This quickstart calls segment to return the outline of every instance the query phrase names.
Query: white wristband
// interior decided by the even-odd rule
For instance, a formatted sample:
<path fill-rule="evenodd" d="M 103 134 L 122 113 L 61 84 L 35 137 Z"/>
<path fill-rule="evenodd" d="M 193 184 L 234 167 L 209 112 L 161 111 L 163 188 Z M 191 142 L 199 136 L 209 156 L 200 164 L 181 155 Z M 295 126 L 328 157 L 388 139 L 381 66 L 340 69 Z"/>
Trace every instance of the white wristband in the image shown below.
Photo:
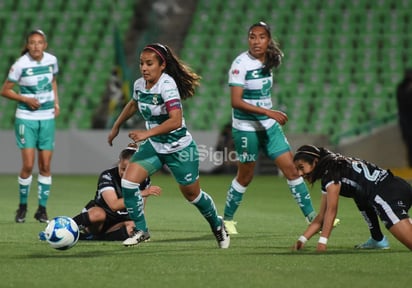
<path fill-rule="evenodd" d="M 318 243 L 326 245 L 328 241 L 328 238 L 324 237 L 321 236 L 318 241 Z"/>
<path fill-rule="evenodd" d="M 302 242 L 304 244 L 309 240 L 304 236 L 302 234 L 298 239 L 298 241 Z"/>

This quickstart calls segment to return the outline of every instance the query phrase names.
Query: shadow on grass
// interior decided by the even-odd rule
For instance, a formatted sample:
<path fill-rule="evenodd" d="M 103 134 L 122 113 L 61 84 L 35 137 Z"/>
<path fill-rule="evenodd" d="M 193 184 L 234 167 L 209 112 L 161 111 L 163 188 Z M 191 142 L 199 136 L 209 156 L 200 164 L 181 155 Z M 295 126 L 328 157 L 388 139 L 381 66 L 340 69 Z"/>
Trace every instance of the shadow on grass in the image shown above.
<path fill-rule="evenodd" d="M 386 249 L 388 250 L 371 249 L 367 250 L 355 249 L 328 250 L 324 252 L 318 252 L 314 250 L 310 250 L 294 251 L 291 250 L 287 251 L 268 253 L 265 247 L 266 252 L 248 253 L 246 254 L 265 255 L 280 255 L 303 256 L 315 256 L 313 255 L 319 256 L 348 255 L 353 254 L 360 255 L 383 254 L 391 254 L 408 253 L 412 253 L 407 250 L 398 250 Z M 283 249 L 286 247 L 276 247 L 273 249 Z"/>
<path fill-rule="evenodd" d="M 65 251 L 54 251 L 50 253 L 33 253 L 28 255 L 17 257 L 14 259 L 18 258 L 23 259 L 39 259 L 60 258 L 90 258 L 105 257 L 109 255 L 119 254 L 118 253 L 118 251 L 101 250 L 91 251 L 84 251 L 84 250 L 73 252 L 73 250 L 69 251 L 71 252 Z"/>
<path fill-rule="evenodd" d="M 166 239 L 154 240 L 155 242 L 160 243 L 165 243 L 184 242 L 195 242 L 209 240 L 214 240 L 214 239 L 213 235 L 209 234 L 205 235 L 196 237 L 190 237 L 182 238 L 184 237 L 178 238 L 170 238 Z"/>

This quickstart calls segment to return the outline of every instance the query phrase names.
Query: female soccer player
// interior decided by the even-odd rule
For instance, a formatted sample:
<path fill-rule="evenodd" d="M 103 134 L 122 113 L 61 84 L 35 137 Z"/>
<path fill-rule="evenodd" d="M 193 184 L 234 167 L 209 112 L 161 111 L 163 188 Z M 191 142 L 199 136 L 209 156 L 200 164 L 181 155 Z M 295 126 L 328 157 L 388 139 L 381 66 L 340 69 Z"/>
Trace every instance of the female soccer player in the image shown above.
<path fill-rule="evenodd" d="M 225 224 L 229 234 L 237 234 L 236 223 L 233 219 L 235 213 L 242 201 L 243 196 L 254 175 L 254 170 L 260 148 L 267 155 L 282 172 L 286 178 L 290 190 L 292 194 L 308 222 L 312 221 L 316 215 L 312 205 L 309 193 L 304 180 L 299 175 L 293 163 L 293 157 L 290 146 L 284 134 L 281 126 L 287 122 L 288 118 L 286 114 L 281 111 L 272 109 L 271 93 L 273 80 L 272 75 L 272 69 L 280 66 L 283 54 L 278 45 L 272 38 L 269 26 L 262 21 L 251 26 L 248 31 L 248 37 L 249 47 L 248 51 L 241 53 L 233 62 L 229 71 L 229 83 L 231 94 L 231 101 L 233 110 L 232 117 L 232 132 L 236 150 L 239 158 L 237 174 L 228 189 L 224 215 Z"/>
<path fill-rule="evenodd" d="M 60 113 L 56 76 L 58 72 L 58 63 L 56 57 L 46 52 L 47 42 L 45 33 L 41 30 L 33 30 L 27 35 L 25 45 L 20 58 L 12 65 L 7 78 L 1 89 L 1 95 L 18 102 L 15 118 L 15 131 L 17 146 L 21 150 L 22 160 L 22 168 L 18 177 L 20 200 L 19 208 L 16 212 L 15 220 L 18 224 L 25 222 L 27 207 L 27 201 L 32 181 L 32 174 L 35 158 L 35 150 L 38 150 L 38 166 L 39 170 L 38 181 L 38 208 L 33 217 L 41 222 L 47 222 L 48 218 L 46 210 L 46 206 L 52 181 L 51 170 L 51 162 L 55 139 L 55 119 Z M 13 89 L 16 84 L 19 85 L 20 91 L 16 93 Z"/>
<path fill-rule="evenodd" d="M 210 225 L 220 248 L 229 248 L 230 239 L 224 227 L 223 219 L 218 216 L 215 205 L 211 196 L 201 190 L 199 182 L 199 158 L 197 146 L 186 127 L 182 108 L 181 99 L 186 99 L 193 96 L 195 87 L 199 84 L 200 77 L 187 66 L 181 62 L 169 47 L 158 43 L 147 45 L 140 54 L 140 69 L 142 77 L 135 81 L 133 97 L 124 108 L 116 120 L 108 137 L 108 141 L 110 145 L 119 132 L 120 126 L 139 110 L 146 122 L 146 130 L 134 130 L 129 133 L 129 137 L 136 142 L 141 142 L 137 152 L 132 157 L 121 182 L 125 204 L 131 218 L 135 223 L 135 231 L 122 243 L 126 246 L 136 245 L 144 240 L 144 234 L 147 230 L 142 201 L 140 183 L 146 178 L 160 169 L 165 164 L 169 167 L 184 197 L 197 208 Z"/>
<path fill-rule="evenodd" d="M 314 184 L 317 180 L 321 181 L 322 196 L 319 213 L 295 244 L 293 248 L 297 250 L 303 249 L 306 241 L 321 230 L 320 236 L 317 246 L 317 251 L 326 251 L 328 240 L 331 234 L 334 220 L 337 212 L 339 196 L 353 198 L 369 226 L 371 237 L 367 242 L 355 248 L 363 248 L 388 249 L 389 245 L 386 239 L 380 230 L 377 213 L 388 230 L 403 244 L 412 251 L 412 221 L 408 214 L 412 201 L 412 187 L 404 180 L 392 174 L 390 170 L 385 170 L 365 160 L 349 157 L 333 153 L 325 149 L 309 145 L 303 145 L 296 151 L 294 158 L 294 162 L 299 172 L 308 182 Z"/>
<path fill-rule="evenodd" d="M 121 179 L 132 155 L 136 152 L 137 144 L 131 143 L 126 149 L 122 150 L 119 156 L 119 160 L 116 166 L 102 172 L 99 177 L 95 198 L 88 203 L 81 213 L 72 218 L 78 225 L 83 233 L 81 233 L 81 239 L 94 240 L 102 240 L 123 241 L 128 238 L 134 228 L 134 223 L 130 218 L 124 204 L 121 188 Z M 161 194 L 161 188 L 158 186 L 151 186 L 150 178 L 146 178 L 143 182 L 140 183 L 141 194 L 144 200 L 151 195 L 157 196 Z M 144 236 L 147 241 L 150 237 L 150 235 L 147 231 Z"/>

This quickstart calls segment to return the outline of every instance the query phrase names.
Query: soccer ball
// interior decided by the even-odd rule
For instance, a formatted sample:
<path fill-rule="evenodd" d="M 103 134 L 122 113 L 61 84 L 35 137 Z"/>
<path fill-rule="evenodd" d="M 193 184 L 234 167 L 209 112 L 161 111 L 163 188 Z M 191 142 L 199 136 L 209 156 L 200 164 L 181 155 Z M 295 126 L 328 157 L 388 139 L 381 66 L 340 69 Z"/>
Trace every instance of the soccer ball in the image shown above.
<path fill-rule="evenodd" d="M 71 218 L 66 216 L 59 216 L 54 218 L 50 221 L 45 229 L 44 234 L 45 240 L 49 243 L 52 248 L 60 250 L 66 250 L 74 246 L 77 242 L 79 238 L 79 230 L 78 226 L 75 221 Z"/>

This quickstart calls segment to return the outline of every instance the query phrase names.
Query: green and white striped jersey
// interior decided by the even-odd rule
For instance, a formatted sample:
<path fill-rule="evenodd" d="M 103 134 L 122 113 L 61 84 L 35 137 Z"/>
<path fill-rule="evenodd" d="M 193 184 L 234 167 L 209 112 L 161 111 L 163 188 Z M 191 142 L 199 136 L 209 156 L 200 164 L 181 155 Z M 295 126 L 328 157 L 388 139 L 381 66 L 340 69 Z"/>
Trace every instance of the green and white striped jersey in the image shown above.
<path fill-rule="evenodd" d="M 38 110 L 32 110 L 25 104 L 19 101 L 16 112 L 16 117 L 21 119 L 34 120 L 54 119 L 54 102 L 55 96 L 52 87 L 52 82 L 53 78 L 58 72 L 58 65 L 56 57 L 44 51 L 42 61 L 37 61 L 30 57 L 29 53 L 22 55 L 12 66 L 8 75 L 8 80 L 19 85 L 19 92 L 22 96 L 37 98 L 41 105 Z"/>
<path fill-rule="evenodd" d="M 167 109 L 166 108 L 166 102 L 173 100 L 178 100 L 180 105 L 180 95 L 176 84 L 174 80 L 170 75 L 163 73 L 156 84 L 149 90 L 145 89 L 145 81 L 142 77 L 135 81 L 134 86 L 133 99 L 137 102 L 140 112 L 146 123 L 146 127 L 148 130 L 161 124 L 169 118 Z M 184 117 L 183 119 L 181 127 L 166 134 L 154 136 L 149 138 L 156 152 L 163 154 L 173 153 L 186 147 L 192 142 L 192 137 L 186 127 Z"/>
<path fill-rule="evenodd" d="M 263 65 L 261 61 L 255 58 L 247 52 L 243 52 L 234 60 L 228 74 L 229 78 L 228 82 L 229 86 L 240 86 L 244 88 L 242 97 L 244 101 L 250 104 L 268 109 L 272 109 L 271 89 L 272 91 L 272 73 L 264 75 L 262 73 Z M 263 115 L 248 113 L 238 109 L 232 109 L 232 126 L 238 130 L 247 131 L 254 131 L 265 130 L 274 125 L 275 120 Z"/>

